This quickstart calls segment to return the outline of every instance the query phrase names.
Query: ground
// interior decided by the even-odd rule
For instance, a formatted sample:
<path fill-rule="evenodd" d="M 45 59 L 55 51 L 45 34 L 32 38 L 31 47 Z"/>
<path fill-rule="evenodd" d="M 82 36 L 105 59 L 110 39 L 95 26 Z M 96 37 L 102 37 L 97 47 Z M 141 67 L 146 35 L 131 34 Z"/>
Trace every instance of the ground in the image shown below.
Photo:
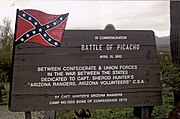
<path fill-rule="evenodd" d="M 25 115 L 24 112 L 13 112 L 9 111 L 8 106 L 6 105 L 0 105 L 0 119 L 25 119 Z M 32 115 L 32 119 L 44 119 L 45 115 L 44 117 L 45 113 L 43 112 L 33 112 Z"/>
<path fill-rule="evenodd" d="M 6 105 L 0 105 L 0 119 L 24 119 L 25 117 L 24 118 L 24 113 L 22 112 L 18 113 L 20 112 L 11 112 L 8 110 L 8 106 Z"/>

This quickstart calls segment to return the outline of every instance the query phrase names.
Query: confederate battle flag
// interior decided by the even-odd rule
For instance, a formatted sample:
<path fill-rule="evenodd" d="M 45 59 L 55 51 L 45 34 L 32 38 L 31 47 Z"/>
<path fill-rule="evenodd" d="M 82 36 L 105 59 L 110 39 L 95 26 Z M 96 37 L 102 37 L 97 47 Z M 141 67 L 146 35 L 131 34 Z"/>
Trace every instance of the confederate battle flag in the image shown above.
<path fill-rule="evenodd" d="M 57 15 L 46 14 L 46 13 L 36 10 L 28 9 L 24 9 L 26 10 L 17 10 L 16 32 L 15 41 L 15 45 L 17 45 L 21 43 L 29 42 L 33 42 L 38 43 L 45 46 L 51 46 L 58 47 L 61 45 L 63 34 L 64 36 L 64 31 L 66 24 L 66 23 L 68 16 L 68 12 L 67 14 Z"/>

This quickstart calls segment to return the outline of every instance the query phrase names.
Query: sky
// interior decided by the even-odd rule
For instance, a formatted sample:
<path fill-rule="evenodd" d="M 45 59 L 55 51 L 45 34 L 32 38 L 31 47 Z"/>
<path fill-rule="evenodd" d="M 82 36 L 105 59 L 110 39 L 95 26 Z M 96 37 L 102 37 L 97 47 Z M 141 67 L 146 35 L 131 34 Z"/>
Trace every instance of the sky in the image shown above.
<path fill-rule="evenodd" d="M 149 1 L 145 1 L 139 0 L 141 1 L 133 0 L 128 1 L 122 0 L 89 0 L 91 1 L 85 0 L 78 0 L 80 1 L 74 0 L 0 0 L 0 25 L 2 23 L 3 18 L 7 17 L 12 20 L 12 28 L 14 29 L 15 25 L 16 11 L 18 9 L 22 10 L 23 9 L 34 9 L 42 11 L 49 14 L 55 14 L 59 15 L 60 14 L 69 13 L 68 21 L 67 22 L 66 29 L 80 29 L 87 30 L 85 29 L 96 30 L 103 30 L 107 24 L 113 24 L 117 30 L 153 30 L 156 36 L 162 37 L 163 36 L 168 36 L 170 32 L 170 10 L 169 6 L 170 2 L 167 0 Z"/>

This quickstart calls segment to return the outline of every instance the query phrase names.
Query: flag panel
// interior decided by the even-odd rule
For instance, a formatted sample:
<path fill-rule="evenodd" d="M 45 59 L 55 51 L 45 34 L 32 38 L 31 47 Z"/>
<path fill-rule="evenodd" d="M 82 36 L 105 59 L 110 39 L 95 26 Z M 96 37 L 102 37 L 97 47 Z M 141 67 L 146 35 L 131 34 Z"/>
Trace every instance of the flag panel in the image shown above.
<path fill-rule="evenodd" d="M 16 32 L 16 36 L 15 45 L 17 45 L 21 43 L 29 42 L 33 42 L 38 43 L 45 46 L 52 46 L 57 47 L 61 45 L 63 34 L 64 36 L 64 31 L 66 24 L 66 23 L 68 16 L 68 12 L 67 14 L 57 15 L 53 15 L 47 14 L 43 12 L 35 10 L 27 9 L 29 10 L 22 10 L 18 11 L 17 27 Z"/>

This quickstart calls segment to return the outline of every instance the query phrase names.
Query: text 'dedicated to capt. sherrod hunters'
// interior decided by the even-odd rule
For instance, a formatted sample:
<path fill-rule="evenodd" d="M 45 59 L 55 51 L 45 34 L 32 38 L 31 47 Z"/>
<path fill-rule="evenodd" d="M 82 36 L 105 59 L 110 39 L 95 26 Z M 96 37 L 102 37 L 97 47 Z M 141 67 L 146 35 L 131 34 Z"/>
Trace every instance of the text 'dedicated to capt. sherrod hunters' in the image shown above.
<path fill-rule="evenodd" d="M 137 64 L 133 64 L 135 65 L 117 65 L 105 66 L 107 65 L 101 66 L 73 66 L 53 67 L 37 67 L 37 71 L 40 73 L 44 74 L 44 76 L 42 77 L 40 77 L 39 82 L 37 79 L 37 82 L 30 82 L 28 83 L 29 87 L 52 87 L 50 86 L 56 87 L 75 86 L 102 86 L 121 85 L 127 85 L 132 84 L 137 85 L 146 83 L 144 79 L 138 79 L 134 76 L 136 75 L 130 72 L 133 70 L 138 70 L 138 68 Z"/>

